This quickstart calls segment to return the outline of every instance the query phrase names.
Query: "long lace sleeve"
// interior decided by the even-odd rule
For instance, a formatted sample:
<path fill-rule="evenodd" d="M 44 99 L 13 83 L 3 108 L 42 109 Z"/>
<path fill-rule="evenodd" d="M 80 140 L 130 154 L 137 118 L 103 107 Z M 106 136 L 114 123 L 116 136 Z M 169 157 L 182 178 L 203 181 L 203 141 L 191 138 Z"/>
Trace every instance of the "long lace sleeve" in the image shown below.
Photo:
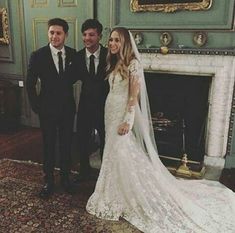
<path fill-rule="evenodd" d="M 131 130 L 132 126 L 133 127 L 135 115 L 135 106 L 137 101 L 138 96 L 137 96 L 138 94 L 136 89 L 132 90 L 133 89 L 129 88 L 129 98 L 127 103 L 126 112 L 124 116 L 124 122 L 129 124 Z M 130 77 L 135 78 L 133 79 L 138 79 L 138 70 L 140 69 L 140 65 L 138 61 L 135 59 L 131 61 L 129 68 Z M 129 82 L 130 84 L 130 81 Z"/>

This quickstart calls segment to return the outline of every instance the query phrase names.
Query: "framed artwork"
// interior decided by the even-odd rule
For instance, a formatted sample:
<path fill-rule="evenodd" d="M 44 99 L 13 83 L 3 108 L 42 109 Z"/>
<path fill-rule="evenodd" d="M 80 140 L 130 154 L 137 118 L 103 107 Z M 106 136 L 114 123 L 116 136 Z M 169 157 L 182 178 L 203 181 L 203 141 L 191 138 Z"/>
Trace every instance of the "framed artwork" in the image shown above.
<path fill-rule="evenodd" d="M 7 44 L 8 46 L 9 42 L 8 25 L 8 17 L 6 8 L 0 8 L 0 44 Z"/>
<path fill-rule="evenodd" d="M 172 42 L 172 38 L 171 34 L 167 32 L 163 32 L 160 36 L 160 41 L 162 46 L 167 46 Z"/>
<path fill-rule="evenodd" d="M 193 41 L 196 46 L 200 47 L 206 44 L 207 40 L 207 35 L 203 32 L 196 32 L 193 36 Z"/>
<path fill-rule="evenodd" d="M 137 32 L 136 34 L 135 32 L 133 36 L 136 44 L 137 45 L 138 45 L 142 44 L 144 37 L 143 39 L 143 34 L 141 32 Z"/>
<path fill-rule="evenodd" d="M 209 10 L 212 4 L 212 0 L 131 0 L 130 4 L 130 8 L 132 12 L 139 12 L 154 11 L 173 12 L 179 10 L 188 10 L 192 11 L 201 10 Z"/>

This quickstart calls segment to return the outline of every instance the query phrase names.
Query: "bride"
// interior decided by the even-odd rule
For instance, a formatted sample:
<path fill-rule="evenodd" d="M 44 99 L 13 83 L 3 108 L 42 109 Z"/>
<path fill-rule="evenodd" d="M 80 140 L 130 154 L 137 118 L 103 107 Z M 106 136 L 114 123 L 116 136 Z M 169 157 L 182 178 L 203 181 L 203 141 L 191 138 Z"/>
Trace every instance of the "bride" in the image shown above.
<path fill-rule="evenodd" d="M 139 54 L 132 36 L 126 28 L 116 28 L 111 32 L 108 44 L 109 51 L 107 56 L 108 68 L 108 78 L 110 86 L 110 91 L 106 101 L 105 110 L 105 128 L 106 134 L 105 139 L 106 143 L 104 151 L 102 164 L 98 180 L 94 192 L 88 201 L 86 208 L 89 213 L 103 219 L 112 220 L 117 220 L 121 217 L 125 219 L 142 231 L 148 233 L 201 233 L 205 232 L 212 233 L 235 233 L 235 193 L 218 182 L 202 180 L 180 180 L 171 175 L 161 162 L 158 156 L 152 128 L 149 106 L 143 72 L 140 61 Z"/>

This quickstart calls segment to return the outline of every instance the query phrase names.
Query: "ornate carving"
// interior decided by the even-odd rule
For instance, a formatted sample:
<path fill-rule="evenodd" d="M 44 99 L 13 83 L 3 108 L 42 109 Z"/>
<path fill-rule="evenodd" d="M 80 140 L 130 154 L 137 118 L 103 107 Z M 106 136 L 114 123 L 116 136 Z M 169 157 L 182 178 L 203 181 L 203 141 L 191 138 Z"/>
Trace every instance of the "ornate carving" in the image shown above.
<path fill-rule="evenodd" d="M 149 3 L 143 4 L 144 3 L 140 4 L 139 1 L 140 0 L 131 0 L 130 5 L 131 11 L 133 12 L 154 11 L 173 12 L 179 10 L 188 10 L 192 11 L 201 10 L 207 10 L 211 7 L 212 3 L 212 0 L 203 0 L 195 2 L 189 1 L 186 3 L 178 3 L 175 1 L 177 3 L 157 3 L 158 1 L 154 1 L 157 2 L 153 4 L 152 3 L 148 4 Z"/>
<path fill-rule="evenodd" d="M 193 36 L 193 41 L 196 46 L 201 47 L 206 44 L 207 40 L 207 36 L 206 33 L 202 32 L 196 32 Z"/>
<path fill-rule="evenodd" d="M 0 44 L 7 44 L 7 46 L 10 42 L 9 43 L 9 38 L 8 21 L 7 12 L 6 8 L 0 8 Z"/>
<path fill-rule="evenodd" d="M 167 46 L 172 42 L 172 38 L 171 34 L 167 32 L 163 32 L 160 36 L 160 41 L 162 45 L 163 46 Z"/>
<path fill-rule="evenodd" d="M 138 32 L 134 34 L 134 39 L 136 44 L 138 45 L 142 44 L 143 40 L 144 40 L 143 35 L 141 32 Z"/>

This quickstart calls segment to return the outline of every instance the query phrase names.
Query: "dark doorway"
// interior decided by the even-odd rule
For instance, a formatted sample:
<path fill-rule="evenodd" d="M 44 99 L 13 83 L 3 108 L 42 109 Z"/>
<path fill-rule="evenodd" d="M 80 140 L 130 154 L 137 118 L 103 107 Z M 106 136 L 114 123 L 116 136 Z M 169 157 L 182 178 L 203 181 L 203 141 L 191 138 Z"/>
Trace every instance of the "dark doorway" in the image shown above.
<path fill-rule="evenodd" d="M 208 97 L 211 80 L 211 76 L 178 75 L 180 74 L 152 73 L 145 73 L 146 84 L 149 98 L 155 136 L 159 154 L 177 158 L 181 158 L 183 153 L 187 153 L 189 161 L 190 160 L 201 162 L 203 159 L 205 152 L 205 133 L 208 111 Z"/>

